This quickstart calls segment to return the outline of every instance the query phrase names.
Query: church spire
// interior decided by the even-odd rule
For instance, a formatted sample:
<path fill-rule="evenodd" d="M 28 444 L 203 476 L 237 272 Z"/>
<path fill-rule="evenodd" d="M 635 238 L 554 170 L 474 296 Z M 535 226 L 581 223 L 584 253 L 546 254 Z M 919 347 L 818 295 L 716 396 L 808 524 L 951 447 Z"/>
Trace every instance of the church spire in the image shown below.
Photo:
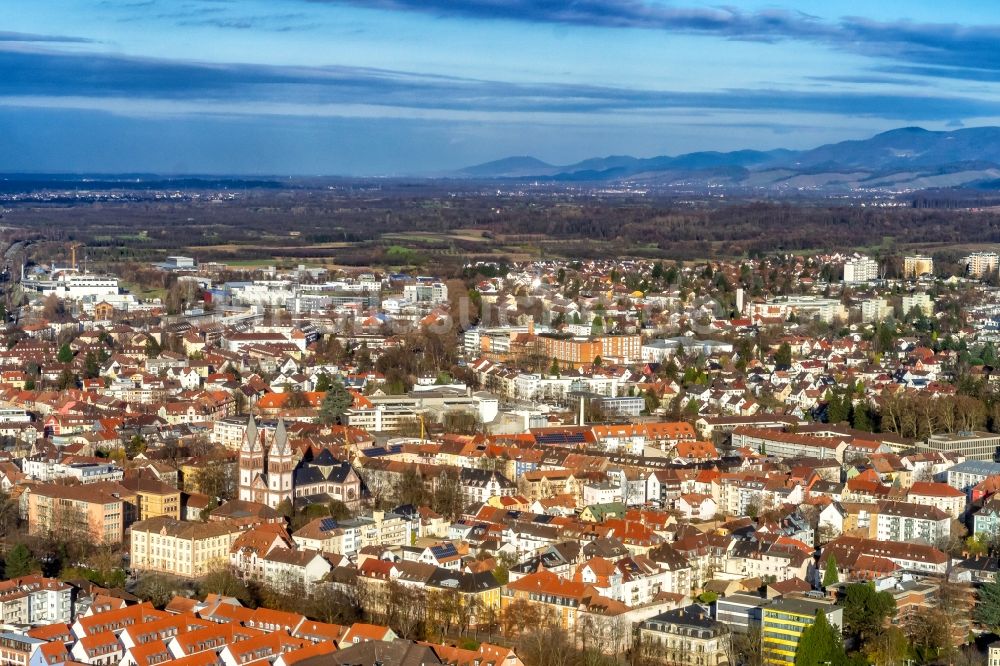
<path fill-rule="evenodd" d="M 288 436 L 284 420 L 280 418 L 275 431 L 275 435 L 271 449 L 271 455 L 286 456 L 291 455 Z"/>

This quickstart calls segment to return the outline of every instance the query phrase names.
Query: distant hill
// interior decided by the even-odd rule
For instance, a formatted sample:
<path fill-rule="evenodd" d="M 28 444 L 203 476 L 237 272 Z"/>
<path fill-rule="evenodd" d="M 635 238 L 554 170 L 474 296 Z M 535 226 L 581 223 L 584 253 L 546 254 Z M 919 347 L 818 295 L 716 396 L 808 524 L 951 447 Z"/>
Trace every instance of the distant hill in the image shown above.
<path fill-rule="evenodd" d="M 539 175 L 547 175 L 557 168 L 538 159 L 528 156 L 514 156 L 462 169 L 461 174 L 472 177 L 513 177 Z"/>
<path fill-rule="evenodd" d="M 907 127 L 885 132 L 866 139 L 840 142 L 802 151 L 782 150 L 762 151 L 700 152 L 671 156 L 640 158 L 624 155 L 591 158 L 570 165 L 556 166 L 530 156 L 512 157 L 466 168 L 452 175 L 457 177 L 486 179 L 533 178 L 561 181 L 631 181 L 662 186 L 727 186 L 746 189 L 789 190 L 835 190 L 876 189 L 901 190 L 969 186 L 983 187 L 1000 179 L 1000 127 L 969 128 L 946 132 L 930 131 L 917 127 Z"/>

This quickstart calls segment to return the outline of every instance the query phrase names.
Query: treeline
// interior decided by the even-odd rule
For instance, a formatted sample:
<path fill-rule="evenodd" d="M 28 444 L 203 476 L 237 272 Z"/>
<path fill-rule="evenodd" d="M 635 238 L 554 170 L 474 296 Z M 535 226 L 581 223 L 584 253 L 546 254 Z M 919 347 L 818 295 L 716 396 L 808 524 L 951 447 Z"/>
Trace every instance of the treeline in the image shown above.
<path fill-rule="evenodd" d="M 887 236 L 902 244 L 966 244 L 970 238 L 983 243 L 1000 243 L 1000 213 L 928 207 L 934 199 L 910 207 L 882 208 L 760 202 L 695 205 L 665 198 L 646 200 L 559 197 L 550 193 L 524 197 L 482 196 L 477 193 L 443 195 L 430 187 L 413 192 L 378 195 L 307 190 L 250 192 L 242 199 L 224 202 L 185 201 L 14 208 L 9 220 L 57 242 L 79 241 L 87 244 L 95 261 L 145 260 L 184 248 L 202 248 L 198 259 L 265 258 L 276 254 L 338 259 L 338 263 L 365 265 L 391 261 L 392 244 L 381 239 L 385 234 L 441 233 L 470 228 L 485 230 L 497 242 L 487 245 L 459 238 L 424 238 L 410 244 L 424 261 L 453 253 L 463 254 L 526 244 L 542 247 L 546 252 L 583 258 L 618 253 L 672 259 L 725 255 L 751 255 L 822 248 L 839 249 L 866 247 Z M 314 247 L 321 243 L 346 243 L 353 246 L 349 253 L 338 247 Z"/>

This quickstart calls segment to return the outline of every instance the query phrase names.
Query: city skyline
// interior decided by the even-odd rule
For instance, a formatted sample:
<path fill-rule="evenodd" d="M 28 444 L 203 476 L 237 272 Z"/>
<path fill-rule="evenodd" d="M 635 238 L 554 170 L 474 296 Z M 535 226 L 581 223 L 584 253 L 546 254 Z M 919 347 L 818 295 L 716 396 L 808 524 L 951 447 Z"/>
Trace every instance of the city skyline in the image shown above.
<path fill-rule="evenodd" d="M 420 2 L 412 0 L 284 0 L 277 2 L 201 0 L 63 1 L 46 6 L 15 0 L 0 38 L 0 126 L 7 138 L 0 171 L 372 175 L 435 174 L 506 156 L 528 154 L 558 165 L 608 153 L 650 156 L 704 150 L 806 148 L 913 124 L 936 130 L 1000 124 L 1000 60 L 993 47 L 1000 35 L 997 9 L 983 1 L 942 8 L 930 3 L 881 3 L 876 9 L 857 2 L 784 4 L 742 3 L 734 8 L 641 0 Z"/>

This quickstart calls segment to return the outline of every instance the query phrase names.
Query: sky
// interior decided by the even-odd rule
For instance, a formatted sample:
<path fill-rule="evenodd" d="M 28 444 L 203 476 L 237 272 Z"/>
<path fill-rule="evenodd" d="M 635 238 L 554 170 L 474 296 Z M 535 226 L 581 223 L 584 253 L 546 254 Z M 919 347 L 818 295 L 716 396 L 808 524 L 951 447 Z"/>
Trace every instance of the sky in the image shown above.
<path fill-rule="evenodd" d="M 0 172 L 401 176 L 444 174 L 468 165 L 525 154 L 559 165 L 597 156 L 626 154 L 643 157 L 707 150 L 809 148 L 908 125 L 940 130 L 1000 124 L 1000 2 L 981 0 L 945 3 L 919 0 L 694 3 L 644 0 L 4 0 L 0 29 Z"/>

